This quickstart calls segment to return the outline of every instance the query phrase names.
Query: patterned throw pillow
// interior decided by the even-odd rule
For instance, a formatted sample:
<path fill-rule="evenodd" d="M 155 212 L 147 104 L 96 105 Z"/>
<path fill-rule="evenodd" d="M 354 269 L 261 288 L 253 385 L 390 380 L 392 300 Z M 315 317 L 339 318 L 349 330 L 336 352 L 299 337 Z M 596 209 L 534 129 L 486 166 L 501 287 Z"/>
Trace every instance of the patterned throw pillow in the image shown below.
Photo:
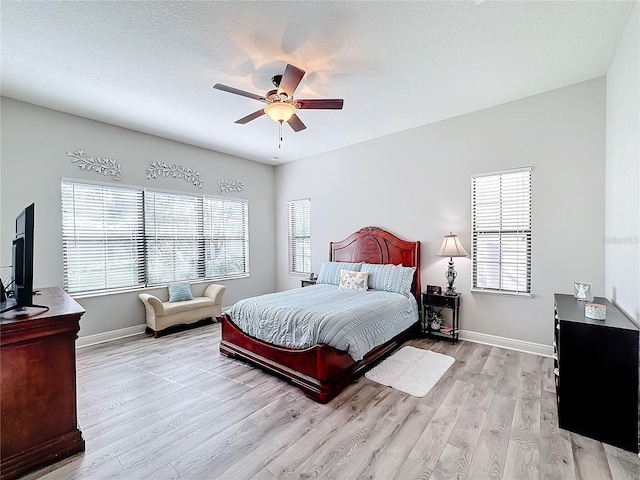
<path fill-rule="evenodd" d="M 361 291 L 367 291 L 368 287 L 368 272 L 357 272 L 346 270 L 340 270 L 340 281 L 338 287 L 340 289 L 345 289 Z"/>
<path fill-rule="evenodd" d="M 344 269 L 345 270 L 359 272 L 362 264 L 360 263 L 336 262 L 323 261 L 320 270 L 317 281 L 318 284 L 324 284 L 339 285 L 340 277 L 340 271 Z"/>
<path fill-rule="evenodd" d="M 168 285 L 169 293 L 169 302 L 176 302 L 183 301 L 192 300 L 193 298 L 190 288 L 190 283 L 172 283 Z"/>
<path fill-rule="evenodd" d="M 369 288 L 379 290 L 401 294 L 407 296 L 411 296 L 411 288 L 416 267 L 404 267 L 400 265 L 384 264 L 371 264 L 363 263 L 361 270 L 362 272 L 369 271 Z"/>

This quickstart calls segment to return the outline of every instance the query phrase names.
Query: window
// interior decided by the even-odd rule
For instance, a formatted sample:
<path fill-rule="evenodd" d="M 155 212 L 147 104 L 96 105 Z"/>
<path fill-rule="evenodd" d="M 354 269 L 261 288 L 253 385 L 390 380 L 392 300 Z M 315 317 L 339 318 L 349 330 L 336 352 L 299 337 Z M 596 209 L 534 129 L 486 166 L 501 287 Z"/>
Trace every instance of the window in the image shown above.
<path fill-rule="evenodd" d="M 248 203 L 243 201 L 205 197 L 204 202 L 204 227 L 205 251 L 205 274 L 207 278 L 231 277 L 248 273 L 249 246 L 248 227 Z"/>
<path fill-rule="evenodd" d="M 63 182 L 61 186 L 62 214 L 63 278 L 65 291 L 72 292 L 112 289 L 143 285 L 145 281 L 144 276 L 144 246 L 143 195 L 141 190 L 136 190 L 96 185 L 87 185 Z"/>
<path fill-rule="evenodd" d="M 145 191 L 145 239 L 147 270 L 147 279 L 149 284 L 156 284 L 194 279 L 203 278 L 204 262 L 203 228 L 202 211 L 202 197 Z"/>
<path fill-rule="evenodd" d="M 162 284 L 174 281 L 229 278 L 248 275 L 248 205 L 246 201 L 107 186 L 62 181 L 62 204 L 64 279 L 64 289 L 70 293 L 88 292 Z"/>
<path fill-rule="evenodd" d="M 472 290 L 530 296 L 531 290 L 531 167 L 472 176 Z"/>
<path fill-rule="evenodd" d="M 311 260 L 310 247 L 311 243 L 310 228 L 310 198 L 288 202 L 289 234 L 288 233 L 289 257 L 289 273 L 311 273 Z"/>

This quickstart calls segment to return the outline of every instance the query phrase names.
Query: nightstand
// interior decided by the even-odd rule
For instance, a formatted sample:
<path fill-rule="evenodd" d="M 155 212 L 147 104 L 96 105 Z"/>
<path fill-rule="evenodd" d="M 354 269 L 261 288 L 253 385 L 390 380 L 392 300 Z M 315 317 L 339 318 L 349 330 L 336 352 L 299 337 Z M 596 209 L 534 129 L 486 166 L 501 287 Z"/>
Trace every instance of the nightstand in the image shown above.
<path fill-rule="evenodd" d="M 305 287 L 313 285 L 315 285 L 317 281 L 316 279 L 310 280 L 312 279 L 302 279 L 301 282 L 301 287 Z"/>
<path fill-rule="evenodd" d="M 454 295 L 442 295 L 425 293 L 421 293 L 422 313 L 422 330 L 428 337 L 437 338 L 451 339 L 453 343 L 457 342 L 459 330 L 459 313 L 461 293 L 457 293 Z M 447 331 L 433 331 L 428 320 L 428 311 L 436 307 L 452 309 L 453 316 L 453 325 L 449 327 L 442 326 L 441 329 L 446 328 L 451 328 Z"/>

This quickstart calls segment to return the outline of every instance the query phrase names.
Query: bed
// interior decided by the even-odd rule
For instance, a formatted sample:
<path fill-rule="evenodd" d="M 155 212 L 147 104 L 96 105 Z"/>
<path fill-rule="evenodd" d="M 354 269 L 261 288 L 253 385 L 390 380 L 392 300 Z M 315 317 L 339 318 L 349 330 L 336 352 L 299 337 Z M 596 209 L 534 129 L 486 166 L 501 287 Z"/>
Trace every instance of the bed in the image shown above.
<path fill-rule="evenodd" d="M 323 403 L 328 402 L 356 378 L 392 352 L 407 340 L 416 334 L 419 326 L 419 308 L 408 327 L 383 343 L 374 347 L 362 355 L 356 355 L 357 360 L 346 350 L 336 348 L 325 343 L 316 344 L 305 348 L 288 348 L 259 339 L 243 331 L 228 313 L 224 314 L 222 320 L 222 337 L 220 343 L 221 354 L 247 361 L 284 378 L 300 388 L 305 394 L 314 400 Z M 354 233 L 344 240 L 330 243 L 329 261 L 334 262 L 401 265 L 405 267 L 415 267 L 410 289 L 410 294 L 418 305 L 420 290 L 420 242 L 405 241 L 378 227 L 366 227 Z M 311 293 L 315 287 L 305 287 L 305 291 Z M 300 292 L 294 292 L 290 295 L 295 295 Z"/>

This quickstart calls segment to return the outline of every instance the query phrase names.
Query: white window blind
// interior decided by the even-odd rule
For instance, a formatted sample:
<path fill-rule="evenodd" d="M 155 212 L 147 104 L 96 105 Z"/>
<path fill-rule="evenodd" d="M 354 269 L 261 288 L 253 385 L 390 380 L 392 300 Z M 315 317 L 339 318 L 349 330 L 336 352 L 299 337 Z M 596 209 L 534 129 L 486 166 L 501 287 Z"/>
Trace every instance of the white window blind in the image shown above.
<path fill-rule="evenodd" d="M 96 291 L 144 285 L 143 203 L 142 191 L 95 185 L 85 185 L 62 182 L 61 187 L 62 212 L 63 280 L 65 290 L 70 293 Z"/>
<path fill-rule="evenodd" d="M 147 280 L 149 284 L 157 284 L 194 279 L 203 278 L 204 255 L 203 232 L 202 197 L 157 192 L 145 191 L 145 226 L 147 273 Z"/>
<path fill-rule="evenodd" d="M 64 288 L 69 293 L 83 293 L 169 283 L 175 281 L 228 278 L 247 275 L 249 271 L 248 203 L 243 200 L 228 199 L 144 190 L 140 188 L 116 188 L 109 186 L 63 181 L 61 185 L 62 205 Z"/>
<path fill-rule="evenodd" d="M 288 239 L 289 273 L 311 273 L 311 255 L 310 251 L 311 245 L 310 222 L 310 199 L 303 199 L 288 202 L 288 207 L 289 229 Z"/>
<path fill-rule="evenodd" d="M 525 168 L 472 176 L 472 290 L 511 294 L 531 295 L 531 168 Z"/>
<path fill-rule="evenodd" d="M 224 277 L 230 277 L 248 273 L 249 244 L 248 229 L 248 202 L 227 199 L 205 198 L 204 203 L 204 233 L 206 258 L 205 263 L 206 274 L 207 278 Z"/>

